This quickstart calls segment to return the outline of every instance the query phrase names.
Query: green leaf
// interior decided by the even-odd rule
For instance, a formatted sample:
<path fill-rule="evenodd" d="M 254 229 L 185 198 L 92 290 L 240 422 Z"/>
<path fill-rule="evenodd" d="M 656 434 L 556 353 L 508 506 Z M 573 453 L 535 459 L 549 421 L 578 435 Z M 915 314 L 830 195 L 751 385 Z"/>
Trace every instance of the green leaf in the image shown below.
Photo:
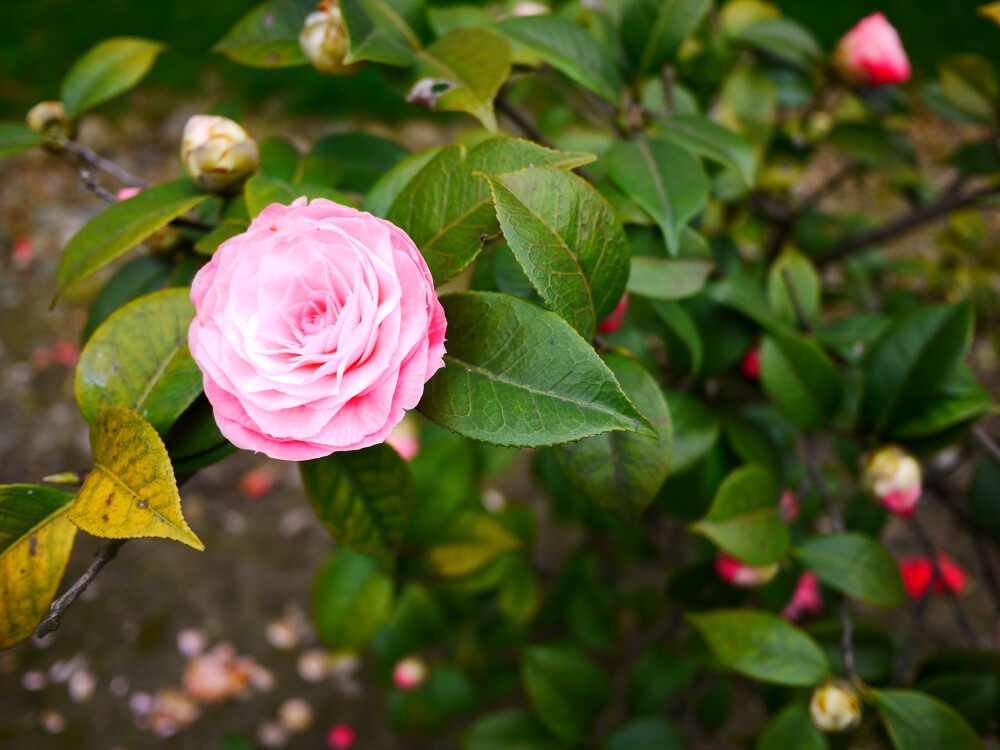
<path fill-rule="evenodd" d="M 676 727 L 666 720 L 660 717 L 646 717 L 631 721 L 610 733 L 606 742 L 606 750 L 683 750 L 684 746 L 683 737 Z"/>
<path fill-rule="evenodd" d="M 911 416 L 892 428 L 888 433 L 894 439 L 901 441 L 912 441 L 934 437 L 960 426 L 968 424 L 990 413 L 993 409 L 993 401 L 988 391 L 982 386 L 964 363 L 960 363 L 937 393 L 921 411 Z"/>
<path fill-rule="evenodd" d="M 828 140 L 853 158 L 867 165 L 874 167 L 915 163 L 915 152 L 902 134 L 889 131 L 878 125 L 864 122 L 845 122 L 837 125 L 829 135 Z"/>
<path fill-rule="evenodd" d="M 194 308 L 189 299 L 190 289 L 183 287 L 163 290 L 140 298 L 126 305 L 108 318 L 97 330 L 83 349 L 76 370 L 74 388 L 77 402 L 85 419 L 91 424 L 103 410 L 111 406 L 127 407 L 142 416 L 162 435 L 202 391 L 202 376 L 188 349 L 187 340 L 188 328 L 194 316 Z"/>
<path fill-rule="evenodd" d="M 629 292 L 655 300 L 679 300 L 694 296 L 704 287 L 713 266 L 710 261 L 681 258 L 672 259 L 638 256 L 632 258 L 627 288 Z"/>
<path fill-rule="evenodd" d="M 69 242 L 63 252 L 57 272 L 60 293 L 68 286 L 89 276 L 115 260 L 174 219 L 209 198 L 208 194 L 201 192 L 188 178 L 141 190 L 136 196 L 112 205 L 88 222 Z"/>
<path fill-rule="evenodd" d="M 387 701 L 388 720 L 394 725 L 417 732 L 432 733 L 443 731 L 454 718 L 475 712 L 478 702 L 475 687 L 467 676 L 448 666 L 432 667 L 425 681 L 416 688 L 409 690 L 392 690 Z"/>
<path fill-rule="evenodd" d="M 666 302 L 655 299 L 652 303 L 653 309 L 660 318 L 686 347 L 690 360 L 690 374 L 694 377 L 699 376 L 704 352 L 704 343 L 701 335 L 693 319 L 683 306 L 675 302 Z"/>
<path fill-rule="evenodd" d="M 940 69 L 941 89 L 947 101 L 968 117 L 978 122 L 993 123 L 997 121 L 997 105 L 1000 98 L 1000 84 L 993 63 L 981 56 L 973 54 L 962 54 L 950 58 Z"/>
<path fill-rule="evenodd" d="M 956 709 L 974 730 L 982 734 L 987 733 L 994 718 L 1000 709 L 1000 675 L 996 674 L 968 673 L 952 672 L 921 680 L 919 684 L 920 690 L 942 701 Z"/>
<path fill-rule="evenodd" d="M 259 145 L 260 161 L 259 171 L 262 175 L 290 182 L 295 181 L 301 169 L 302 155 L 293 143 L 283 138 L 275 136 L 269 136 L 261 141 Z"/>
<path fill-rule="evenodd" d="M 531 566 L 525 562 L 518 559 L 509 565 L 498 594 L 498 605 L 502 613 L 513 623 L 517 625 L 524 625 L 530 622 L 537 612 L 540 604 L 541 594 L 541 587 L 537 576 Z"/>
<path fill-rule="evenodd" d="M 541 59 L 573 80 L 613 104 L 618 103 L 622 82 L 613 59 L 596 37 L 572 21 L 550 14 L 513 18 L 503 21 L 498 27 L 502 33 L 536 53 Z"/>
<path fill-rule="evenodd" d="M 689 684 L 700 666 L 698 658 L 667 651 L 661 643 L 651 647 L 636 660 L 630 671 L 628 681 L 628 702 L 630 712 L 634 715 L 641 715 L 658 713 L 672 696 Z"/>
<path fill-rule="evenodd" d="M 142 79 L 152 66 L 156 58 L 165 47 L 163 43 L 132 37 L 117 37 L 102 41 L 93 47 L 74 63 L 61 85 L 60 96 L 70 119 L 81 113 L 130 89 Z"/>
<path fill-rule="evenodd" d="M 756 161 L 752 150 L 749 145 L 742 137 L 731 130 L 701 115 L 675 115 L 658 124 L 658 133 L 667 139 L 702 157 L 713 161 L 737 173 L 748 187 L 753 185 L 756 171 Z"/>
<path fill-rule="evenodd" d="M 760 352 L 760 381 L 764 389 L 788 418 L 800 426 L 807 429 L 819 427 L 833 414 L 839 402 L 842 387 L 840 376 L 833 362 L 812 339 L 792 332 L 779 333 L 775 332 L 764 337 Z"/>
<path fill-rule="evenodd" d="M 982 750 L 983 744 L 975 733 L 955 710 L 945 704 L 918 691 L 895 690 L 873 690 L 869 692 L 876 705 L 883 722 L 896 750 Z"/>
<path fill-rule="evenodd" d="M 680 246 L 680 232 L 691 219 L 703 209 L 707 202 L 710 186 L 708 179 L 699 161 L 686 149 L 666 140 L 651 140 L 641 137 L 633 141 L 618 142 L 610 150 L 607 157 L 608 172 L 613 181 L 631 198 L 653 217 L 661 229 L 671 254 L 676 255 Z"/>
<path fill-rule="evenodd" d="M 655 429 L 628 400 L 611 373 L 587 342 L 558 316 L 525 301 L 504 294 L 467 292 L 446 295 L 441 298 L 450 327 L 446 366 L 429 381 L 419 408 L 429 419 L 464 436 L 500 445 L 532 446 L 549 445 L 620 429 L 656 437 Z"/>
<path fill-rule="evenodd" d="M 759 611 L 744 610 L 718 610 L 701 614 L 689 614 L 688 618 L 699 631 L 722 666 L 751 678 L 764 682 L 790 686 L 809 687 L 818 684 L 831 675 L 829 664 L 821 647 L 805 632 L 775 615 Z"/>
<path fill-rule="evenodd" d="M 612 208 L 588 182 L 567 171 L 553 167 L 536 167 L 500 175 L 488 175 L 498 218 L 505 237 L 515 256 L 543 300 L 587 339 L 591 338 L 597 326 L 614 308 L 625 290 L 629 264 L 629 249 L 625 234 Z"/>
<path fill-rule="evenodd" d="M 775 331 L 784 331 L 788 328 L 777 319 L 771 311 L 766 298 L 759 285 L 749 277 L 731 274 L 708 286 L 708 293 L 716 303 L 736 311 L 768 330 Z"/>
<path fill-rule="evenodd" d="M 814 571 L 822 582 L 856 600 L 877 607 L 895 607 L 904 601 L 905 592 L 897 563 L 881 544 L 864 534 L 849 532 L 809 538 L 792 551 L 795 557 L 806 567 Z"/>
<path fill-rule="evenodd" d="M 160 437 L 152 426 L 138 414 L 124 407 L 115 406 L 101 412 L 91 424 L 90 440 L 95 462 L 94 468 L 87 476 L 68 514 L 70 522 L 92 535 L 107 538 L 131 538 L 154 537 L 172 539 L 202 551 L 204 546 L 187 525 L 181 511 L 181 502 L 169 456 Z"/>
<path fill-rule="evenodd" d="M 214 47 L 212 51 L 220 52 L 235 62 L 252 67 L 269 68 L 305 65 L 308 61 L 300 47 L 299 36 L 307 15 L 315 9 L 316 3 L 311 0 L 268 0 L 249 11 Z"/>
<path fill-rule="evenodd" d="M 391 140 L 363 132 L 333 133 L 314 144 L 311 155 L 320 157 L 333 167 L 337 176 L 334 184 L 343 189 L 366 193 L 387 173 L 408 157 L 408 150 Z"/>
<path fill-rule="evenodd" d="M 671 464 L 671 469 L 674 475 L 692 467 L 714 447 L 718 439 L 720 428 L 719 420 L 706 409 L 701 400 L 686 392 L 675 392 L 667 391 L 667 399 L 670 407 L 674 436 L 674 446 Z"/>
<path fill-rule="evenodd" d="M 640 514 L 653 500 L 666 477 L 670 462 L 673 440 L 668 406 L 661 390 L 653 377 L 636 361 L 609 353 L 604 359 L 631 401 L 652 423 L 659 433 L 659 439 L 623 432 L 612 432 L 555 447 L 555 456 L 558 464 L 569 480 L 594 503 L 608 510 L 629 516 Z"/>
<path fill-rule="evenodd" d="M 505 553 L 520 547 L 523 543 L 493 516 L 481 510 L 471 510 L 463 513 L 450 525 L 441 542 L 431 547 L 427 554 L 429 565 L 439 575 L 450 578 L 466 576 L 479 571 Z"/>
<path fill-rule="evenodd" d="M 382 678 L 388 679 L 398 661 L 430 645 L 447 633 L 448 625 L 445 616 L 437 602 L 427 588 L 418 584 L 409 584 L 403 589 L 391 614 L 372 640 L 372 650 L 377 669 Z"/>
<path fill-rule="evenodd" d="M 819 276 L 811 261 L 804 255 L 796 250 L 785 249 L 772 264 L 768 272 L 767 293 L 771 309 L 779 319 L 790 325 L 797 325 L 799 311 L 803 314 L 807 321 L 813 321 L 818 317 L 821 293 L 821 285 Z"/>
<path fill-rule="evenodd" d="M 177 475 L 184 475 L 213 464 L 235 453 L 237 449 L 223 436 L 216 423 L 212 406 L 205 397 L 201 396 L 180 416 L 164 437 L 164 442 Z"/>
<path fill-rule="evenodd" d="M 85 342 L 91 337 L 96 329 L 112 314 L 128 302 L 168 286 L 174 266 L 169 261 L 153 256 L 139 256 L 117 269 L 92 302 L 81 338 Z"/>
<path fill-rule="evenodd" d="M 527 711 L 511 709 L 491 714 L 480 719 L 471 727 L 465 739 L 464 746 L 466 750 L 560 750 L 563 746 L 551 737 L 535 717 Z"/>
<path fill-rule="evenodd" d="M 71 494 L 43 486 L 23 485 L 0 486 L 0 652 L 28 638 L 47 610 L 58 589 L 72 549 L 77 528 L 66 519 L 66 512 L 75 497 Z"/>
<path fill-rule="evenodd" d="M 312 593 L 313 618 L 317 633 L 331 651 L 343 651 L 358 652 L 365 648 L 378 630 L 390 617 L 393 604 L 393 583 L 390 577 L 380 571 L 376 560 L 342 547 L 336 551 L 319 570 L 314 581 Z"/>
<path fill-rule="evenodd" d="M 413 511 L 415 488 L 407 465 L 395 450 L 386 444 L 379 444 L 361 450 L 339 453 L 311 461 L 300 462 L 299 466 L 306 493 L 324 526 L 339 543 L 367 555 L 384 558 L 391 556 L 398 548 L 405 534 Z"/>
<path fill-rule="evenodd" d="M 732 36 L 733 40 L 747 45 L 808 71 L 823 57 L 823 50 L 810 32 L 800 24 L 785 18 L 773 18 L 758 21 L 741 27 Z"/>
<path fill-rule="evenodd" d="M 708 10 L 711 0 L 628 0 L 623 10 L 622 29 L 624 47 L 634 72 L 634 80 L 640 80 L 648 74 L 657 72 L 673 55 L 685 37 L 692 31 Z"/>
<path fill-rule="evenodd" d="M 36 133 L 20 123 L 6 122 L 0 122 L 0 159 L 41 145 L 44 139 L 40 134 Z"/>
<path fill-rule="evenodd" d="M 693 526 L 693 530 L 706 536 L 725 552 L 751 565 L 764 565 L 780 561 L 784 556 L 790 544 L 789 533 L 778 512 L 779 487 L 776 477 L 763 466 L 749 465 L 736 470 L 729 474 L 719 488 L 707 515 Z"/>
<path fill-rule="evenodd" d="M 829 750 L 829 743 L 822 733 L 812 725 L 806 707 L 798 702 L 785 707 L 770 721 L 755 746 L 755 750 Z"/>
<path fill-rule="evenodd" d="M 378 217 L 385 218 L 394 201 L 417 173 L 442 151 L 442 147 L 433 147 L 408 156 L 394 166 L 383 173 L 367 192 L 361 204 L 362 210 L 369 212 Z"/>
<path fill-rule="evenodd" d="M 423 10 L 424 0 L 340 0 L 340 6 L 350 39 L 350 50 L 345 58 L 345 64 L 365 60 L 400 66 L 412 65 L 421 46 L 420 42 L 412 27 Z"/>
<path fill-rule="evenodd" d="M 919 413 L 928 406 L 966 351 L 971 340 L 973 323 L 970 304 L 962 303 L 918 308 L 894 323 L 888 332 L 871 348 L 865 364 L 866 380 L 861 412 L 866 423 L 878 431 L 900 425 L 912 415 Z"/>
<path fill-rule="evenodd" d="M 975 470 L 969 492 L 969 503 L 972 514 L 978 526 L 992 536 L 994 540 L 1000 541 L 1000 492 L 996 492 L 1000 484 L 1000 462 L 988 457 L 982 460 Z"/>
<path fill-rule="evenodd" d="M 258 216 L 266 207 L 274 203 L 288 205 L 300 197 L 313 198 L 326 198 L 342 205 L 353 206 L 353 202 L 345 195 L 334 188 L 321 185 L 301 184 L 292 184 L 278 178 L 258 174 L 248 180 L 245 187 L 245 195 L 248 212 L 251 218 Z"/>
<path fill-rule="evenodd" d="M 540 719 L 553 734 L 565 743 L 576 744 L 586 736 L 600 711 L 611 699 L 611 685 L 601 669 L 575 648 L 567 646 L 542 645 L 524 648 L 521 663 L 521 679 L 530 704 Z"/>
<path fill-rule="evenodd" d="M 249 227 L 249 222 L 241 219 L 225 219 L 195 243 L 194 250 L 201 255 L 213 255 L 225 241 L 245 232 Z"/>
<path fill-rule="evenodd" d="M 501 232 L 488 183 L 481 174 L 499 175 L 533 166 L 549 166 L 571 169 L 593 161 L 594 157 L 588 154 L 554 151 L 520 139 L 496 137 L 487 139 L 468 152 L 463 145 L 456 144 L 439 151 L 401 190 L 386 214 L 386 218 L 406 231 L 417 245 L 428 264 L 436 284 L 440 285 L 458 273 L 476 257 L 486 239 Z"/>
<path fill-rule="evenodd" d="M 458 29 L 448 33 L 418 53 L 417 79 L 407 96 L 407 100 L 436 111 L 455 111 L 466 112 L 476 117 L 490 133 L 498 131 L 492 101 L 511 72 L 511 45 L 504 37 L 483 29 Z"/>

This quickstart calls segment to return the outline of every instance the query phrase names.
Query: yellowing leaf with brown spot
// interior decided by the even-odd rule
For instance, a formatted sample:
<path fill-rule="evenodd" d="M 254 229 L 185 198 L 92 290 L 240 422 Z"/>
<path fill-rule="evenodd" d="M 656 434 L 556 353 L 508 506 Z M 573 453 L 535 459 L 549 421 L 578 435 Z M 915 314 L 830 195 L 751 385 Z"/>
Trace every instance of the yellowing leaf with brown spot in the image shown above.
<path fill-rule="evenodd" d="M 169 457 L 162 441 L 152 426 L 138 414 L 124 407 L 112 407 L 101 412 L 91 424 L 90 439 L 95 462 L 69 512 L 69 518 L 75 525 L 93 535 L 106 538 L 160 537 L 179 541 L 201 551 L 205 547 L 188 526 L 182 515 L 178 490 Z"/>
<path fill-rule="evenodd" d="M 49 607 L 64 573 L 77 529 L 66 519 L 66 512 L 73 499 L 73 494 L 42 486 L 12 485 L 0 487 L 0 651 L 28 638 Z"/>

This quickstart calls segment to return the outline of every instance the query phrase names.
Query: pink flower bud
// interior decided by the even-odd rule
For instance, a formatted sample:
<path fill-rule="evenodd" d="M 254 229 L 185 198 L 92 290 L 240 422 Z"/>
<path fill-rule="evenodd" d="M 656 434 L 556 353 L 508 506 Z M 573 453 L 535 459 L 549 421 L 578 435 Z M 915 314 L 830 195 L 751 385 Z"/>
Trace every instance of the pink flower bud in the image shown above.
<path fill-rule="evenodd" d="M 331 728 L 327 736 L 327 743 L 331 750 L 348 750 L 355 744 L 356 738 L 356 732 L 349 724 L 338 724 Z"/>
<path fill-rule="evenodd" d="M 716 559 L 715 565 L 717 573 L 722 580 L 734 586 L 741 587 L 755 587 L 767 584 L 774 578 L 778 571 L 777 563 L 761 566 L 754 566 L 748 565 L 730 556 L 720 553 Z"/>
<path fill-rule="evenodd" d="M 789 602 L 782 612 L 782 617 L 790 621 L 797 621 L 804 618 L 821 614 L 823 603 L 818 578 L 812 571 L 807 571 L 800 576 L 795 590 Z"/>
<path fill-rule="evenodd" d="M 925 557 L 913 557 L 900 560 L 899 565 L 905 588 L 912 598 L 919 599 L 927 595 L 933 579 L 933 594 L 940 595 L 950 591 L 958 596 L 965 592 L 970 576 L 944 552 L 938 552 L 937 561 L 941 576 L 937 578 L 931 558 Z"/>
<path fill-rule="evenodd" d="M 116 194 L 116 198 L 120 201 L 128 200 L 141 192 L 143 188 L 136 186 L 128 186 L 120 189 Z"/>
<path fill-rule="evenodd" d="M 402 421 L 394 427 L 385 441 L 405 460 L 410 461 L 415 457 L 420 449 L 419 430 L 416 421 L 411 417 L 404 417 Z"/>
<path fill-rule="evenodd" d="M 740 370 L 746 377 L 754 380 L 758 380 L 760 375 L 760 353 L 759 346 L 756 345 L 745 354 L 740 364 Z"/>
<path fill-rule="evenodd" d="M 780 497 L 779 508 L 780 515 L 785 521 L 790 523 L 796 519 L 800 512 L 800 507 L 795 492 L 791 490 L 785 490 Z"/>
<path fill-rule="evenodd" d="M 620 329 L 624 321 L 628 307 L 628 293 L 625 292 L 613 310 L 600 324 L 597 332 L 606 334 L 613 333 Z"/>
<path fill-rule="evenodd" d="M 863 19 L 842 38 L 834 54 L 834 64 L 845 79 L 855 85 L 881 86 L 905 82 L 911 76 L 911 67 L 898 33 L 882 13 L 875 13 Z"/>
<path fill-rule="evenodd" d="M 889 445 L 865 456 L 863 460 L 862 475 L 862 484 L 869 494 L 891 512 L 903 518 L 913 514 L 922 491 L 922 475 L 920 464 L 912 456 L 896 445 Z"/>
<path fill-rule="evenodd" d="M 416 657 L 407 657 L 397 663 L 393 671 L 392 678 L 395 685 L 402 690 L 411 690 L 421 685 L 425 680 L 427 676 L 427 670 L 423 661 Z"/>

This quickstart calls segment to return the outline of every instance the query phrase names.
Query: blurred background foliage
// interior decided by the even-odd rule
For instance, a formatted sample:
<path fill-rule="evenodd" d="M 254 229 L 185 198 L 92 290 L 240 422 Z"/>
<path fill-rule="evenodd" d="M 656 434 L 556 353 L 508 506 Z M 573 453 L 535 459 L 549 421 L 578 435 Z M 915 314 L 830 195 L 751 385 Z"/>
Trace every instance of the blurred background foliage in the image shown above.
<path fill-rule="evenodd" d="M 413 108 L 404 104 L 396 93 L 378 82 L 379 73 L 372 65 L 353 78 L 332 79 L 316 76 L 309 67 L 268 70 L 249 70 L 210 52 L 212 47 L 246 11 L 255 5 L 255 0 L 232 0 L 153 2 L 133 0 L 4 0 L 0 28 L 0 116 L 18 117 L 35 102 L 55 95 L 62 76 L 75 59 L 99 40 L 118 35 L 141 36 L 165 41 L 171 46 L 162 63 L 155 67 L 146 84 L 210 98 L 235 96 L 251 105 L 280 94 L 286 111 L 315 114 L 364 113 L 389 122 L 415 113 Z M 805 24 L 828 50 L 861 17 L 878 10 L 888 15 L 901 34 L 918 74 L 932 74 L 943 57 L 962 52 L 977 52 L 1000 64 L 1000 51 L 995 42 L 995 30 L 978 18 L 974 10 L 983 0 L 842 0 L 833 3 L 814 0 L 775 0 L 786 15 Z M 430 0 L 429 5 L 454 5 L 448 0 Z"/>

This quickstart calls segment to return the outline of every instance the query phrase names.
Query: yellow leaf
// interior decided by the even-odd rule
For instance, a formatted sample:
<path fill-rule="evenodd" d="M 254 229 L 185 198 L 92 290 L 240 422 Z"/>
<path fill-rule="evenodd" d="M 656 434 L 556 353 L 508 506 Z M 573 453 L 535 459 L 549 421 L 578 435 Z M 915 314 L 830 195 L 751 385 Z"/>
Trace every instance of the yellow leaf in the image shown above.
<path fill-rule="evenodd" d="M 67 564 L 77 529 L 66 518 L 67 509 L 73 498 L 71 494 L 41 486 L 13 485 L 0 487 L 0 650 L 5 649 L 29 637 L 47 610 L 58 588 Z"/>
<path fill-rule="evenodd" d="M 1000 25 L 1000 0 L 977 7 L 978 14 L 993 21 L 999 25 Z"/>
<path fill-rule="evenodd" d="M 468 513 L 461 516 L 449 532 L 449 541 L 434 546 L 428 552 L 428 559 L 432 567 L 443 576 L 450 577 L 464 576 L 479 570 L 502 553 L 520 546 L 522 542 L 491 516 L 478 513 Z"/>
<path fill-rule="evenodd" d="M 163 443 L 153 427 L 138 414 L 124 407 L 112 407 L 101 412 L 91 425 L 90 439 L 95 461 L 94 469 L 89 473 L 69 513 L 69 520 L 85 531 L 96 536 L 110 538 L 160 537 L 179 541 L 201 551 L 205 547 L 188 526 L 182 515 L 179 495 L 171 463 Z"/>

